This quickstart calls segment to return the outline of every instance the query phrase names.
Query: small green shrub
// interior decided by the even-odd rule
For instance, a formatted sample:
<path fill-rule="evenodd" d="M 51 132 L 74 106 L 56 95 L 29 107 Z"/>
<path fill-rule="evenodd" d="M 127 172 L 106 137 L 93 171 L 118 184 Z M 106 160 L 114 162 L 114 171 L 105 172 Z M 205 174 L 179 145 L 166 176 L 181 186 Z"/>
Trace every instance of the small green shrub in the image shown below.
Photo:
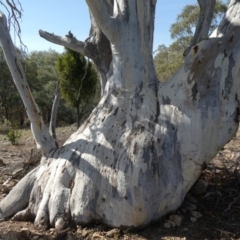
<path fill-rule="evenodd" d="M 12 129 L 8 131 L 7 135 L 8 139 L 11 143 L 13 145 L 17 145 L 18 140 L 21 138 L 21 132 L 17 129 Z"/>

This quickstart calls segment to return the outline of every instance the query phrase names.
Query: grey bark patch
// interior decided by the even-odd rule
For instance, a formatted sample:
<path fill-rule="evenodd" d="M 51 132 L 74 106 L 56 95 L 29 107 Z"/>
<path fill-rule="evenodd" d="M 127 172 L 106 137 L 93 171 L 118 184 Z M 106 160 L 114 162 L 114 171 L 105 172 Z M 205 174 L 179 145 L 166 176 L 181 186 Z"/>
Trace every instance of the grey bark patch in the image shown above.
<path fill-rule="evenodd" d="M 100 196 L 99 190 L 95 190 L 95 195 L 92 200 L 89 201 L 89 208 L 90 208 L 92 213 L 96 216 L 98 216 L 96 209 L 98 209 L 97 202 L 98 204 L 98 200 Z"/>
<path fill-rule="evenodd" d="M 181 166 L 182 160 L 180 152 L 180 143 L 178 140 L 177 135 L 177 131 L 176 126 L 175 126 L 170 122 L 166 121 L 166 125 L 168 130 L 166 135 L 165 136 L 162 140 L 162 150 L 163 152 L 162 157 L 165 158 L 161 160 L 161 162 L 166 164 L 161 166 L 161 171 L 163 175 L 166 175 L 166 179 L 170 177 L 171 175 L 170 179 L 175 179 L 175 183 L 176 185 L 183 180 L 182 178 L 181 171 L 182 167 Z M 171 165 L 174 165 L 174 168 L 170 168 Z M 166 163 L 170 164 L 167 167 Z M 174 185 L 174 180 L 173 183 Z"/>
<path fill-rule="evenodd" d="M 234 114 L 236 116 L 234 118 L 236 123 L 238 124 L 240 119 L 239 120 L 240 114 L 240 108 L 238 107 L 237 107 Z"/>
<path fill-rule="evenodd" d="M 197 84 L 196 82 L 192 88 L 192 100 L 195 101 L 197 100 L 197 96 L 196 98 L 198 91 Z"/>
<path fill-rule="evenodd" d="M 143 151 L 143 162 L 148 164 L 150 160 L 150 154 L 149 147 L 145 147 Z"/>
<path fill-rule="evenodd" d="M 134 126 L 134 122 L 135 124 L 138 120 L 140 118 L 136 115 L 134 115 L 134 116 L 130 114 L 130 117 L 133 124 Z"/>
<path fill-rule="evenodd" d="M 116 116 L 118 112 L 119 108 L 117 107 L 114 112 L 113 115 L 114 116 Z"/>
<path fill-rule="evenodd" d="M 162 97 L 162 101 L 163 105 L 170 105 L 171 104 L 171 100 L 168 96 L 166 97 Z"/>
<path fill-rule="evenodd" d="M 226 96 L 228 96 L 231 92 L 233 84 L 233 80 L 232 71 L 233 67 L 235 67 L 235 61 L 233 57 L 233 55 L 232 53 L 229 57 L 229 61 L 228 74 L 227 78 L 225 80 L 225 90 L 224 88 L 225 92 L 224 90 Z"/>
<path fill-rule="evenodd" d="M 219 116 L 220 104 L 220 95 L 221 93 L 220 88 L 220 84 L 219 79 L 221 79 L 222 71 L 221 67 L 216 69 L 212 68 L 213 69 L 210 69 L 207 75 L 203 76 L 203 79 L 205 76 L 205 81 L 200 82 L 199 80 L 198 83 L 198 87 L 199 95 L 200 101 L 199 99 L 198 107 L 201 111 L 202 125 L 202 127 L 204 127 L 208 118 L 209 109 L 211 110 L 213 119 L 216 120 Z M 209 75 L 212 74 L 211 76 Z"/>
<path fill-rule="evenodd" d="M 145 96 L 141 96 L 138 92 L 138 94 L 135 94 L 134 99 L 134 105 L 137 111 L 138 110 L 143 107 L 142 106 L 142 105 L 144 97 Z"/>

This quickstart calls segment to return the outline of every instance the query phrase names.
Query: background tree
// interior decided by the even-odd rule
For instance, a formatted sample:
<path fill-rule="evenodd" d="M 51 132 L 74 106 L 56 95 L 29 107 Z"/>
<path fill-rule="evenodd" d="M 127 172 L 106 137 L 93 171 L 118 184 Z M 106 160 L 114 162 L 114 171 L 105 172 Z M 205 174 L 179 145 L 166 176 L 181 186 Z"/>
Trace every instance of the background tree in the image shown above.
<path fill-rule="evenodd" d="M 56 84 L 59 79 L 56 72 L 55 67 L 59 54 L 55 51 L 50 49 L 49 51 L 35 51 L 30 53 L 28 57 L 27 61 L 24 67 L 28 81 L 34 97 L 37 103 L 40 108 L 45 121 L 48 122 L 50 121 L 51 111 L 52 104 L 54 96 Z"/>
<path fill-rule="evenodd" d="M 41 110 L 42 115 L 45 120 L 48 124 L 50 120 L 52 104 L 55 92 L 56 85 L 59 80 L 59 77 L 56 70 L 56 65 L 59 55 L 59 53 L 51 49 L 47 51 L 35 51 L 28 54 L 25 64 L 23 65 L 25 70 L 28 81 L 32 91 L 34 97 L 37 103 Z M 66 102 L 62 99 L 59 106 L 58 111 L 58 115 L 57 122 L 63 124 L 69 124 L 73 123 L 76 115 L 71 107 L 67 106 Z"/>
<path fill-rule="evenodd" d="M 98 79 L 97 74 L 91 62 L 87 62 L 83 55 L 72 50 L 66 48 L 64 53 L 59 56 L 56 66 L 60 79 L 60 89 L 63 97 L 70 105 L 76 109 L 77 126 L 80 127 L 80 121 L 84 114 L 86 114 L 86 110 L 92 110 L 95 104 L 91 104 L 93 100 L 96 95 L 97 85 Z"/>
<path fill-rule="evenodd" d="M 155 67 L 158 77 L 162 81 L 166 81 L 170 79 L 173 75 L 180 67 L 183 63 L 184 60 L 183 55 L 184 51 L 189 47 L 194 35 L 195 30 L 198 22 L 198 17 L 200 13 L 200 7 L 196 3 L 191 5 L 186 5 L 176 19 L 176 23 L 172 23 L 170 30 L 171 37 L 174 41 L 168 48 L 164 45 L 160 45 L 157 50 L 154 57 Z M 210 35 L 218 25 L 221 20 L 227 9 L 227 5 L 221 0 L 217 0 L 214 10 L 214 14 L 209 31 Z"/>
<path fill-rule="evenodd" d="M 22 64 L 24 69 L 31 89 L 34 97 L 41 111 L 43 117 L 46 122 L 49 123 L 51 113 L 51 109 L 55 91 L 56 84 L 59 80 L 55 67 L 59 54 L 55 51 L 51 50 L 47 51 L 35 51 L 28 54 L 18 49 L 17 50 L 18 57 Z M 1 69 L 0 74 L 0 101 L 1 121 L 7 120 L 15 126 L 22 127 L 28 122 L 23 103 L 15 86 L 12 81 L 12 77 L 5 60 L 1 48 L 0 50 L 0 65 Z M 76 118 L 76 114 L 72 107 L 68 106 L 62 98 L 59 109 L 57 122 L 61 124 L 72 124 Z"/>
<path fill-rule="evenodd" d="M 207 0 L 198 0 L 201 7 L 194 39 L 199 39 L 185 57 L 183 65 L 171 80 L 163 84 L 159 82 L 154 70 L 152 51 L 156 0 L 118 0 L 114 1 L 98 0 L 86 0 L 91 14 L 92 27 L 90 36 L 84 43 L 69 35 L 63 38 L 41 31 L 41 35 L 48 39 L 74 48 L 92 58 L 100 72 L 101 80 L 106 79 L 101 100 L 86 121 L 65 143 L 61 148 L 57 148 L 56 143 L 47 130 L 31 94 L 21 65 L 16 58 L 16 52 L 11 39 L 5 16 L 0 13 L 0 41 L 15 83 L 24 102 L 28 116 L 31 121 L 33 134 L 43 156 L 40 166 L 26 175 L 0 203 L 0 219 L 14 215 L 13 220 L 34 220 L 36 226 L 47 227 L 52 226 L 59 230 L 66 228 L 71 223 L 78 225 L 91 223 L 97 221 L 115 227 L 142 227 L 176 209 L 181 205 L 188 191 L 201 174 L 204 168 L 223 146 L 235 136 L 239 126 L 239 108 L 240 90 L 239 79 L 240 57 L 240 7 L 239 0 L 232 0 L 225 17 L 216 31 L 208 38 L 215 2 Z M 104 45 L 108 51 L 96 47 L 106 43 L 106 39 L 110 43 Z M 103 66 L 98 60 L 102 56 Z"/>
<path fill-rule="evenodd" d="M 25 113 L 25 111 L 23 107 L 22 101 L 16 88 L 12 81 L 12 77 L 4 57 L 3 52 L 0 48 L 0 70 L 1 68 L 0 75 L 0 100 L 1 122 L 5 119 L 14 125 L 21 126 L 23 125 L 23 121 Z"/>

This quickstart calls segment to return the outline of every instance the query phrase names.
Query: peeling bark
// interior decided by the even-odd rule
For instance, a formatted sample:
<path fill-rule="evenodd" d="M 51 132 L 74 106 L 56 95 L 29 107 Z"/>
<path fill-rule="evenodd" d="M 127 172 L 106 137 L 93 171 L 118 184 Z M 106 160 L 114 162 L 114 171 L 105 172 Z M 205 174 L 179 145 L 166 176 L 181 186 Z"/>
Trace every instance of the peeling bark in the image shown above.
<path fill-rule="evenodd" d="M 203 169 L 224 145 L 234 137 L 238 128 L 239 101 L 240 37 L 240 7 L 238 2 L 232 3 L 219 28 L 223 34 L 199 42 L 192 47 L 183 65 L 173 78 L 167 83 L 158 82 L 154 69 L 152 54 L 152 41 L 154 14 L 156 1 L 130 0 L 114 0 L 113 15 L 101 16 L 107 14 L 104 5 L 107 1 L 88 0 L 87 2 L 94 18 L 111 43 L 112 62 L 104 94 L 100 102 L 86 121 L 65 143 L 62 147 L 51 152 L 38 170 L 27 208 L 16 216 L 16 219 L 23 219 L 31 216 L 37 226 L 54 227 L 60 230 L 66 228 L 71 222 L 80 225 L 97 221 L 115 227 L 138 228 L 146 225 L 179 207 L 188 191 L 201 174 Z M 111 30 L 116 22 L 121 33 L 118 39 L 112 36 Z M 3 200 L 0 204 L 2 216 L 6 217 L 10 214 L 2 208 Z M 14 199 L 14 194 L 10 193 L 9 198 Z"/>

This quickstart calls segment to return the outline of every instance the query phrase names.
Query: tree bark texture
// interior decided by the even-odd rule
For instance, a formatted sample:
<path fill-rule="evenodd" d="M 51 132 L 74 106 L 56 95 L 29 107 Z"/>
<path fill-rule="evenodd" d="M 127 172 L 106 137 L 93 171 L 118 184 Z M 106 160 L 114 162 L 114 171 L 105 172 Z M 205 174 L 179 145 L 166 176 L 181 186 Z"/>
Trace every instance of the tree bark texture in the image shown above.
<path fill-rule="evenodd" d="M 239 1 L 232 1 L 225 19 L 219 27 L 223 34 L 201 41 L 192 47 L 183 65 L 172 79 L 166 83 L 160 83 L 155 74 L 152 55 L 153 26 L 156 1 L 130 0 L 114 0 L 113 16 L 108 15 L 106 1 L 86 0 L 92 15 L 100 28 L 111 44 L 112 60 L 104 94 L 100 102 L 86 121 L 66 142 L 63 147 L 50 152 L 38 171 L 30 196 L 28 207 L 15 217 L 22 219 L 33 218 L 37 226 L 50 226 L 60 229 L 66 228 L 70 222 L 77 224 L 87 224 L 96 221 L 115 227 L 142 227 L 176 209 L 180 206 L 186 194 L 202 172 L 203 168 L 217 153 L 223 146 L 235 136 L 239 122 L 239 113 L 240 21 Z M 14 213 L 3 209 L 0 213 L 1 219 L 10 216 Z M 14 198 L 14 194 L 10 191 L 9 196 Z M 4 203 L 0 202 L 0 210 Z M 20 188 L 17 184 L 16 189 Z"/>

